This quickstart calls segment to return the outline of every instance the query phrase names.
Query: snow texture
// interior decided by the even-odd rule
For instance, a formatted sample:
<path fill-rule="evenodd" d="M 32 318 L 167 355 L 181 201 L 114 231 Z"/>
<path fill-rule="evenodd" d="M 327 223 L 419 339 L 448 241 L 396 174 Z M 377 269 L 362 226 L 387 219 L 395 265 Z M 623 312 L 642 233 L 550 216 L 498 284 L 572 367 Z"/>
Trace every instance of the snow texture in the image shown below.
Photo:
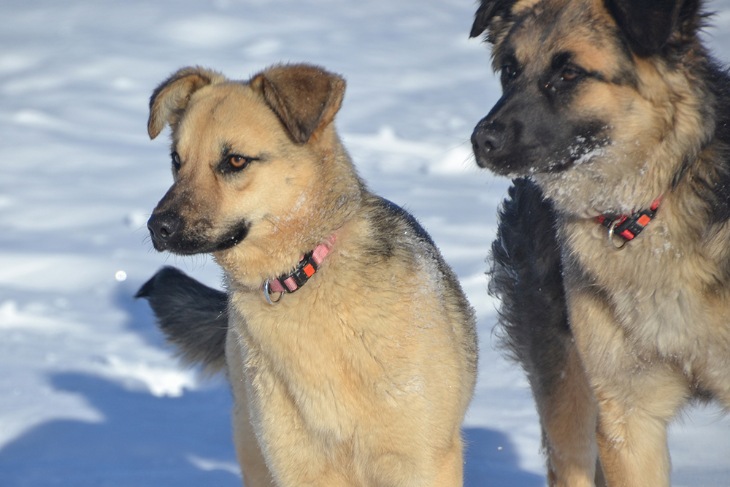
<path fill-rule="evenodd" d="M 148 215 L 171 181 L 166 137 L 150 142 L 146 133 L 148 97 L 156 84 L 184 65 L 203 65 L 243 79 L 271 64 L 281 62 L 311 62 L 345 75 L 349 89 L 337 125 L 360 171 L 375 191 L 413 212 L 431 234 L 459 276 L 478 313 L 481 353 L 478 389 L 465 424 L 467 486 L 537 487 L 545 484 L 538 423 L 526 381 L 518 367 L 505 361 L 494 346 L 495 303 L 486 295 L 485 256 L 495 232 L 496 207 L 505 194 L 507 182 L 475 168 L 468 141 L 473 127 L 499 97 L 499 85 L 490 68 L 488 48 L 468 36 L 476 3 L 470 0 L 378 1 L 343 2 L 338 0 L 226 0 L 161 2 L 96 0 L 4 0 L 0 5 L 0 355 L 0 486 L 144 487 L 213 485 L 223 487 L 240 485 L 229 426 L 231 398 L 224 380 L 202 381 L 195 372 L 180 367 L 158 332 L 147 304 L 131 298 L 138 287 L 162 264 L 175 265 L 212 286 L 220 285 L 220 269 L 205 257 L 180 258 L 153 252 L 145 226 Z M 671 430 L 674 485 L 730 486 L 730 420 L 714 407 L 692 409 Z M 721 60 L 730 58 L 730 0 L 717 0 L 710 5 L 717 12 L 707 38 Z"/>

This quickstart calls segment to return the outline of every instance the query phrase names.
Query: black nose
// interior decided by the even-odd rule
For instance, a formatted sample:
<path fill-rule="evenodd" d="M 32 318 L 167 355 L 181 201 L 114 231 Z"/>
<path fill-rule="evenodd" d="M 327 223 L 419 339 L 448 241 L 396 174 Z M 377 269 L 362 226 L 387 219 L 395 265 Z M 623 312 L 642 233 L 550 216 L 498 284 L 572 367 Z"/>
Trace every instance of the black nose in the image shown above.
<path fill-rule="evenodd" d="M 492 121 L 487 121 L 486 119 L 479 122 L 475 128 L 471 138 L 473 149 L 476 156 L 487 156 L 502 151 L 504 147 L 506 139 L 506 131 L 504 125 L 500 123 Z M 477 161 L 481 158 L 477 157 Z"/>
<path fill-rule="evenodd" d="M 181 227 L 181 220 L 179 216 L 173 213 L 165 212 L 166 213 L 153 214 L 148 221 L 147 225 L 154 245 L 157 250 L 163 250 L 167 247 L 168 243 L 176 237 Z"/>

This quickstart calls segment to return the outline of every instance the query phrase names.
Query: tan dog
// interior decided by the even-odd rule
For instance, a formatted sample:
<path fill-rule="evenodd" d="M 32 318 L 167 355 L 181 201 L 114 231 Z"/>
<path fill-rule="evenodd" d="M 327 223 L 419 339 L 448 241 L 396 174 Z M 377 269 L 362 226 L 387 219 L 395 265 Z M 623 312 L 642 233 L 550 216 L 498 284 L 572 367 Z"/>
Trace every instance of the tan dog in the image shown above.
<path fill-rule="evenodd" d="M 333 120 L 341 104 L 346 84 L 341 77 L 309 65 L 286 65 L 269 68 L 246 82 L 230 81 L 217 73 L 199 68 L 182 68 L 152 94 L 149 133 L 154 139 L 168 123 L 172 129 L 173 185 L 157 206 L 148 224 L 155 248 L 181 254 L 211 253 L 225 272 L 228 295 L 208 288 L 170 268 L 162 269 L 137 294 L 149 299 L 163 329 L 185 357 L 214 368 L 225 363 L 235 398 L 234 424 L 236 445 L 246 486 L 392 486 L 462 486 L 462 443 L 460 427 L 475 384 L 477 354 L 475 319 L 456 278 L 419 224 L 399 207 L 367 191 L 335 132 Z"/>
<path fill-rule="evenodd" d="M 481 0 L 471 35 L 483 34 L 493 46 L 493 64 L 502 78 L 503 96 L 476 128 L 472 139 L 478 164 L 500 174 L 518 177 L 502 209 L 498 237 L 492 247 L 491 290 L 502 299 L 500 318 L 509 348 L 527 372 L 541 417 L 551 486 L 586 486 L 605 481 L 611 486 L 661 487 L 671 484 L 666 426 L 691 399 L 713 399 L 730 409 L 730 75 L 710 57 L 699 34 L 706 18 L 699 0 Z"/>

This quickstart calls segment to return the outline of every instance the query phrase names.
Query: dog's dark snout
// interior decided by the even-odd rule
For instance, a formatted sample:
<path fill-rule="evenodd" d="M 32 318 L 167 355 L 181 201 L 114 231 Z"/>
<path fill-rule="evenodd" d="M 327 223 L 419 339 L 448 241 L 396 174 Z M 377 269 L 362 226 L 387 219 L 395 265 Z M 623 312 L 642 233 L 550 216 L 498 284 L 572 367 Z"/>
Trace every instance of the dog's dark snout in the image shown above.
<path fill-rule="evenodd" d="M 471 140 L 474 153 L 477 157 L 477 162 L 483 167 L 484 157 L 488 157 L 503 150 L 506 142 L 506 130 L 503 124 L 485 119 L 478 123 L 472 135 Z"/>
<path fill-rule="evenodd" d="M 148 221 L 147 224 L 148 229 L 152 238 L 153 243 L 156 249 L 161 250 L 165 248 L 167 243 L 175 237 L 181 228 L 181 220 L 178 216 L 171 213 L 163 213 L 159 214 L 153 214 Z"/>
<path fill-rule="evenodd" d="M 503 125 L 497 122 L 488 122 L 482 121 L 476 127 L 472 135 L 472 144 L 475 151 L 491 152 L 503 150 L 505 139 L 505 129 Z"/>

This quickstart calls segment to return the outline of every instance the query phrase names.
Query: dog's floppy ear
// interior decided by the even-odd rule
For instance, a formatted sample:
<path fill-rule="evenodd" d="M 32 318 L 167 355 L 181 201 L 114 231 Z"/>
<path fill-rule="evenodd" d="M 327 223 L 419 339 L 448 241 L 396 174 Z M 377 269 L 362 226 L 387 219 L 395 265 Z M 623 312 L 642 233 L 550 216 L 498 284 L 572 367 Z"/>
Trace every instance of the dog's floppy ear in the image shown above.
<path fill-rule="evenodd" d="M 511 9 L 516 0 L 482 0 L 475 15 L 475 19 L 470 32 L 470 39 L 480 35 L 489 28 L 496 16 L 504 19 L 508 17 Z"/>
<path fill-rule="evenodd" d="M 698 13 L 700 6 L 700 0 L 605 0 L 606 6 L 613 16 L 626 37 L 633 52 L 640 56 L 645 57 L 660 53 L 665 46 L 675 37 L 674 41 L 681 44 L 694 36 L 698 27 Z"/>
<path fill-rule="evenodd" d="M 187 67 L 179 70 L 157 87 L 152 94 L 150 101 L 150 110 L 148 122 L 148 133 L 151 139 L 156 138 L 167 124 L 174 128 L 179 121 L 187 106 L 191 96 L 194 92 L 205 86 L 226 80 L 222 75 L 214 71 L 198 67 Z"/>
<path fill-rule="evenodd" d="M 312 136 L 332 122 L 341 105 L 345 90 L 345 81 L 342 77 L 315 66 L 304 64 L 274 66 L 254 76 L 249 83 L 252 89 L 260 93 L 270 108 L 274 111 L 289 133 L 293 141 L 300 144 L 306 143 Z"/>

